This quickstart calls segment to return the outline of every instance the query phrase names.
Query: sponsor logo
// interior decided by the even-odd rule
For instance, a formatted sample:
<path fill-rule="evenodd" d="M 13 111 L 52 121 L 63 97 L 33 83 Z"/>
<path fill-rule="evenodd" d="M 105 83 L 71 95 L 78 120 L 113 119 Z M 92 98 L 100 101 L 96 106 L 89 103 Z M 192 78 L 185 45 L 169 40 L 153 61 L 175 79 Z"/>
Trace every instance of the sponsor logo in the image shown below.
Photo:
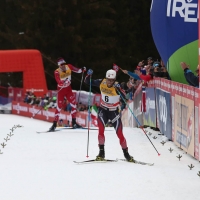
<path fill-rule="evenodd" d="M 148 97 L 146 100 L 146 111 L 148 114 L 149 110 L 150 109 L 155 109 L 155 100 L 152 100 Z"/>
<path fill-rule="evenodd" d="M 9 97 L 13 97 L 14 95 L 14 90 L 12 88 L 11 91 L 9 93 Z"/>
<path fill-rule="evenodd" d="M 135 111 L 135 113 L 136 117 L 142 114 L 141 109 L 141 105 L 142 103 L 140 99 L 138 106 L 138 107 Z"/>
<path fill-rule="evenodd" d="M 85 119 L 81 118 L 82 117 L 77 117 L 76 120 L 79 124 L 84 125 L 85 125 Z"/>
<path fill-rule="evenodd" d="M 192 3 L 195 1 L 193 0 L 168 0 L 167 7 L 167 17 L 171 17 L 176 18 L 174 17 L 179 17 L 183 18 L 184 22 L 196 22 L 197 24 L 198 14 L 198 4 L 196 3 Z"/>
<path fill-rule="evenodd" d="M 160 117 L 160 121 L 164 124 L 164 129 L 166 132 L 167 118 L 167 106 L 165 97 L 164 97 L 161 95 L 159 95 L 159 102 L 158 100 L 160 114 L 159 117 Z"/>
<path fill-rule="evenodd" d="M 43 92 L 45 90 L 43 89 L 38 89 L 33 88 L 29 89 L 26 89 L 27 92 L 33 92 L 31 93 L 38 92 Z"/>
<path fill-rule="evenodd" d="M 43 111 L 43 115 L 47 117 L 46 118 L 48 121 L 49 117 L 54 117 L 55 113 L 47 110 L 48 111 Z"/>
<path fill-rule="evenodd" d="M 20 91 L 21 92 L 17 93 L 17 97 L 21 97 L 22 96 L 22 92 Z"/>
<path fill-rule="evenodd" d="M 17 105 L 13 105 L 13 110 L 16 110 L 18 115 L 20 113 L 21 112 L 19 111 L 28 112 L 28 107 L 22 106 L 21 107 L 19 103 L 15 104 Z"/>

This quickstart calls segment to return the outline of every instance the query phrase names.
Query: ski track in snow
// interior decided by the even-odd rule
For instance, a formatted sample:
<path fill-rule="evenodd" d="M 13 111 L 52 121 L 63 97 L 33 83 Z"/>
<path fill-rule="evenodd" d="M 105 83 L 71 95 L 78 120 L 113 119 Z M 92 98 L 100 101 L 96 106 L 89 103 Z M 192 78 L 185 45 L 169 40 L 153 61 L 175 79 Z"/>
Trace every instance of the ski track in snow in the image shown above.
<path fill-rule="evenodd" d="M 126 138 L 130 154 L 137 160 L 147 162 L 154 163 L 154 166 L 145 166 L 121 161 L 115 162 L 82 164 L 76 164 L 72 161 L 80 161 L 90 159 L 94 159 L 98 153 L 98 139 L 97 141 L 98 130 L 89 130 L 89 158 L 86 158 L 87 152 L 87 148 L 88 130 L 73 130 L 69 129 L 51 133 L 45 133 L 37 134 L 36 131 L 44 131 L 49 129 L 51 123 L 14 115 L 0 114 L 1 121 L 0 144 L 7 144 L 4 148 L 0 146 L 2 154 L 0 154 L 0 169 L 1 173 L 0 184 L 0 200 L 67 200 L 103 200 L 119 200 L 123 199 L 128 200 L 184 200 L 189 199 L 200 200 L 199 187 L 200 189 L 200 178 L 197 174 L 200 170 L 200 163 L 195 159 L 181 150 L 172 142 L 168 141 L 163 145 L 161 143 L 164 137 L 151 129 L 145 129 L 152 133 L 149 137 L 156 148 L 161 155 L 159 156 L 141 129 L 135 128 L 124 128 L 124 134 Z M 107 159 L 124 158 L 117 136 L 113 128 L 105 128 L 112 131 L 105 131 L 105 153 Z M 19 124 L 23 126 L 14 130 L 11 137 L 7 135 L 12 127 Z M 192 164 L 195 166 L 191 171 L 188 166 Z M 179 161 L 177 157 L 179 154 L 183 157 Z M 172 154 L 168 149 L 173 148 Z M 6 142 L 6 137 L 11 138 Z M 154 135 L 158 138 L 153 139 Z"/>

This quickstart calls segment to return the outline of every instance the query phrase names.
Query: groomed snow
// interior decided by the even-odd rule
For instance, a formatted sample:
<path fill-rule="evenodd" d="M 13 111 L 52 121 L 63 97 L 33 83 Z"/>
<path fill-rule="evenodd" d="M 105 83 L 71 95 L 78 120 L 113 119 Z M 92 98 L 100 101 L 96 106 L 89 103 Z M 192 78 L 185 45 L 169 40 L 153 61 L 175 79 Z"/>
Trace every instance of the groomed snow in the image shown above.
<path fill-rule="evenodd" d="M 147 134 L 161 156 L 159 156 L 146 136 L 139 128 L 124 128 L 124 134 L 127 140 L 130 154 L 136 159 L 142 161 L 155 163 L 154 166 L 146 166 L 120 161 L 113 163 L 105 163 L 75 164 L 73 161 L 87 160 L 87 146 L 88 130 L 64 130 L 52 133 L 45 133 L 39 134 L 35 131 L 44 131 L 49 129 L 51 123 L 13 115 L 0 114 L 1 127 L 0 136 L 0 147 L 2 154 L 0 154 L 0 199 L 3 200 L 103 200 L 183 200 L 189 199 L 200 200 L 200 178 L 197 174 L 200 170 L 200 163 L 173 144 L 173 142 L 168 141 L 163 145 L 161 144 L 163 137 L 156 132 L 150 129 L 151 135 Z M 105 147 L 107 159 L 123 158 L 123 154 L 117 137 L 113 128 L 107 128 L 105 133 L 106 139 Z M 93 159 L 98 153 L 97 130 L 89 130 L 89 159 Z M 16 128 L 12 133 L 10 129 L 15 125 L 21 125 L 24 127 Z M 195 165 L 191 171 L 187 165 Z M 180 154 L 182 157 L 180 160 L 176 157 Z M 3 143 L 7 144 L 3 149 L 2 145 Z M 172 154 L 168 149 L 173 148 Z M 13 136 L 9 137 L 10 131 Z M 11 138 L 6 142 L 4 139 Z M 158 138 L 153 139 L 154 135 Z"/>

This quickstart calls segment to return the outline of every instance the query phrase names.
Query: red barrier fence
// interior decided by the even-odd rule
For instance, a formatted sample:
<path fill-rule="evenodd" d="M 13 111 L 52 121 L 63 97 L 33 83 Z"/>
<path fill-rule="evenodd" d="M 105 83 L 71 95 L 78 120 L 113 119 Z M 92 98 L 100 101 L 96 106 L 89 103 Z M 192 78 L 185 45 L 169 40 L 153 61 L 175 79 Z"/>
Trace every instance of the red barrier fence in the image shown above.
<path fill-rule="evenodd" d="M 12 114 L 20 115 L 21 116 L 30 117 L 30 118 L 34 116 L 35 119 L 44 120 L 44 121 L 53 122 L 54 118 L 55 109 L 49 109 L 45 111 L 44 109 L 41 109 L 41 107 L 34 106 L 21 102 L 12 101 Z M 77 116 L 76 119 L 79 124 L 85 127 L 88 125 L 88 113 L 86 112 L 77 112 Z M 61 111 L 60 115 L 60 119 L 63 119 L 64 124 L 68 124 L 68 120 L 71 124 L 72 119 L 70 113 L 65 111 Z M 94 120 L 92 120 L 92 126 L 96 126 L 97 122 Z"/>
<path fill-rule="evenodd" d="M 142 95 L 141 94 L 141 87 L 138 88 L 134 96 L 133 102 L 129 103 L 130 108 L 132 109 L 134 114 L 142 125 L 145 125 L 159 128 L 162 134 L 166 135 L 169 138 L 179 147 L 189 154 L 194 157 L 198 160 L 200 160 L 200 122 L 199 118 L 200 112 L 200 89 L 187 85 L 164 79 L 160 78 L 154 78 L 154 80 L 150 81 L 146 89 L 147 93 L 146 98 L 147 109 L 147 113 L 143 112 L 144 113 L 137 111 L 141 107 L 142 99 L 138 100 L 138 96 Z M 122 120 L 125 126 L 135 127 L 139 125 L 130 111 L 127 108 L 123 111 Z M 154 122 L 155 114 L 156 116 L 156 122 Z"/>

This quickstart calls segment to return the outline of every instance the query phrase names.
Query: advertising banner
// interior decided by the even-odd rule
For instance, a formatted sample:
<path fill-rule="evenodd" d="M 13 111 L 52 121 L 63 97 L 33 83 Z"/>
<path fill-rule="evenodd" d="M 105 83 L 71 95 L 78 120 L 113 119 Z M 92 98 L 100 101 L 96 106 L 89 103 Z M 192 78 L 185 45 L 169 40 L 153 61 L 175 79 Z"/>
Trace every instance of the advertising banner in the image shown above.
<path fill-rule="evenodd" d="M 171 82 L 171 89 L 170 87 L 171 91 L 171 110 L 172 124 L 172 141 L 174 141 L 175 129 L 175 105 L 174 107 L 175 102 L 175 98 L 176 90 L 175 91 L 176 86 L 176 82 L 172 81 Z M 178 89 L 178 86 L 177 87 Z"/>
<path fill-rule="evenodd" d="M 195 119 L 194 125 L 195 123 L 194 132 L 194 141 L 195 139 L 194 146 L 195 144 L 194 151 L 195 155 L 194 155 L 196 159 L 200 161 L 200 132 L 199 134 L 200 128 L 199 130 L 200 125 L 199 116 L 200 112 L 199 105 L 200 107 L 199 100 L 200 102 L 199 88 L 194 88 L 195 90 L 195 98 L 194 102 L 195 104 L 195 108 L 194 113 L 195 111 L 195 115 L 194 119 Z"/>
<path fill-rule="evenodd" d="M 128 121 L 127 119 L 129 127 L 132 127 L 133 129 L 134 125 L 133 122 L 134 118 L 133 113 L 132 115 L 134 102 L 132 101 L 131 100 L 128 104 L 130 109 L 128 109 Z"/>
<path fill-rule="evenodd" d="M 144 125 L 146 125 L 152 127 L 156 127 L 156 115 L 155 98 L 155 93 L 154 88 L 146 88 L 146 112 L 143 113 L 144 121 Z"/>
<path fill-rule="evenodd" d="M 164 62 L 172 79 L 182 83 L 186 83 L 183 71 L 179 64 L 181 62 L 185 62 L 190 65 L 191 70 L 193 71 L 197 65 L 198 61 L 198 17 L 198 0 L 152 0 L 150 12 L 151 33 L 160 56 Z M 158 31 L 158 25 L 162 31 L 162 32 Z"/>
<path fill-rule="evenodd" d="M 178 146 L 191 155 L 194 156 L 194 101 L 176 94 L 175 97 L 175 139 L 174 141 Z"/>
<path fill-rule="evenodd" d="M 84 105 L 88 105 L 89 103 L 89 96 L 90 98 L 90 103 L 91 107 L 93 105 L 94 95 L 95 94 L 84 91 L 76 91 L 74 90 L 72 91 L 76 93 L 76 100 L 77 104 L 78 102 Z"/>
<path fill-rule="evenodd" d="M 155 79 L 151 79 L 148 83 L 148 87 L 153 87 L 154 89 L 155 85 Z"/>
<path fill-rule="evenodd" d="M 43 120 L 46 121 L 53 122 L 54 118 L 55 109 L 49 109 L 45 111 L 46 110 L 41 109 L 41 107 L 33 106 L 30 105 L 22 102 L 17 102 L 13 101 L 12 104 L 12 114 L 14 114 L 22 116 L 30 117 L 30 118 L 34 116 L 35 119 Z M 88 113 L 86 112 L 77 112 L 77 117 L 76 119 L 79 124 L 85 127 L 86 125 L 86 120 Z M 63 123 L 66 124 L 68 124 L 68 120 L 71 124 L 72 119 L 70 113 L 62 110 L 60 114 L 60 119 L 63 119 Z"/>
<path fill-rule="evenodd" d="M 171 92 L 171 81 L 166 79 L 162 79 L 161 82 L 161 89 L 162 89 L 168 92 Z"/>
<path fill-rule="evenodd" d="M 135 116 L 137 119 L 139 121 L 137 122 L 134 117 L 133 122 L 134 127 L 144 126 L 143 125 L 143 114 L 141 110 L 142 108 L 142 88 L 139 89 L 141 90 L 137 90 L 137 92 L 134 96 L 134 103 L 133 112 Z M 141 124 L 138 124 L 138 122 L 139 122 Z"/>
<path fill-rule="evenodd" d="M 195 92 L 194 87 L 188 85 L 182 84 L 183 91 L 182 94 L 182 132 L 183 134 L 187 135 L 187 153 L 193 156 L 194 156 L 194 121 L 195 123 L 194 114 L 195 110 L 194 112 L 195 107 L 194 102 Z"/>
<path fill-rule="evenodd" d="M 18 101 L 21 102 L 19 101 L 23 102 L 24 97 L 24 93 L 22 88 L 17 88 L 9 87 L 8 90 L 8 96 L 10 99 L 11 97 L 13 101 Z"/>
<path fill-rule="evenodd" d="M 171 97 L 170 93 L 169 93 L 165 91 L 160 89 L 156 89 L 156 98 L 157 104 L 158 116 L 160 131 L 163 134 L 170 140 L 172 140 L 172 129 L 171 112 Z"/>

